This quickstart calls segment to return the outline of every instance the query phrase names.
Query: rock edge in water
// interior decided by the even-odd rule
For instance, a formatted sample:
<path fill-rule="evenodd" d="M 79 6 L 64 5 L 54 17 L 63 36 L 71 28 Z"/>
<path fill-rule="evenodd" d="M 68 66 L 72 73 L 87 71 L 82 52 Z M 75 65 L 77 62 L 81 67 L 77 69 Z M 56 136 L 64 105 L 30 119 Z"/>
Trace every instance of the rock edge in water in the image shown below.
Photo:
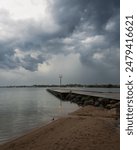
<path fill-rule="evenodd" d="M 113 99 L 104 98 L 91 96 L 82 95 L 73 93 L 71 91 L 69 92 L 63 93 L 59 92 L 49 89 L 46 90 L 55 96 L 63 101 L 70 101 L 71 103 L 75 103 L 79 105 L 79 106 L 83 106 L 92 105 L 96 107 L 102 107 L 108 109 L 116 108 L 117 119 L 118 118 L 120 117 L 120 101 Z"/>

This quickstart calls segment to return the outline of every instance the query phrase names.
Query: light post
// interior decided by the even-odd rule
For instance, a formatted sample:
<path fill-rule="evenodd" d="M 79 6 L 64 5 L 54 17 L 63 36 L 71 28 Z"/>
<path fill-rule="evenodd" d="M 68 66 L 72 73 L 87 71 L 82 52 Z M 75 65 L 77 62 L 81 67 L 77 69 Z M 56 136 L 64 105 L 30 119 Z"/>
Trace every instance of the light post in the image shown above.
<path fill-rule="evenodd" d="M 60 86 L 61 88 L 62 81 L 62 77 L 63 77 L 60 73 L 59 78 L 60 82 Z"/>

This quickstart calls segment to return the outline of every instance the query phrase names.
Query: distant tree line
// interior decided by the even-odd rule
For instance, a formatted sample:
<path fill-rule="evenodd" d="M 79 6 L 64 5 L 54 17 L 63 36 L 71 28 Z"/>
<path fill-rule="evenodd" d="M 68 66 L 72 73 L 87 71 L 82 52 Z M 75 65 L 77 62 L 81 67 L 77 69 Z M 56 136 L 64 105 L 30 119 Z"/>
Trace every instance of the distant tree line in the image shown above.
<path fill-rule="evenodd" d="M 84 84 L 86 85 L 82 84 L 64 84 L 66 85 L 61 85 L 61 87 L 85 87 L 89 88 L 93 87 L 98 88 L 120 88 L 120 85 L 118 84 L 88 84 L 90 85 Z M 0 88 L 27 88 L 31 87 L 29 88 L 33 87 L 38 88 L 36 87 L 41 87 L 45 88 L 50 87 L 60 87 L 60 85 L 57 85 L 53 84 L 51 85 L 27 85 L 13 86 L 0 86 Z"/>

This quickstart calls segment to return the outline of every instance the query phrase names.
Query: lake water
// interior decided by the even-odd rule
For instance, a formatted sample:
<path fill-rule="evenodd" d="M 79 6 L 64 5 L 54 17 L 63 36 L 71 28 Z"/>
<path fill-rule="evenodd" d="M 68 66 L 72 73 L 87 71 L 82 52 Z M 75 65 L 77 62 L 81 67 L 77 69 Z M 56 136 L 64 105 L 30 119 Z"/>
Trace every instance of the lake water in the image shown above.
<path fill-rule="evenodd" d="M 45 88 L 0 88 L 0 143 L 6 142 L 8 140 L 19 136 L 29 131 L 34 128 L 39 127 L 51 121 L 54 116 L 55 120 L 57 118 L 68 114 L 68 113 L 78 109 L 78 105 L 67 102 L 62 102 L 58 99 L 49 93 L 47 92 Z"/>
<path fill-rule="evenodd" d="M 17 137 L 29 131 L 34 128 L 39 127 L 46 124 L 51 121 L 52 121 L 53 117 L 56 119 L 62 116 L 64 116 L 73 111 L 79 108 L 76 104 L 68 102 L 61 102 L 59 99 L 47 92 L 45 88 L 0 88 L 0 143 L 6 142 L 10 139 Z M 70 88 L 74 90 L 79 90 L 103 92 L 119 92 L 120 88 Z"/>

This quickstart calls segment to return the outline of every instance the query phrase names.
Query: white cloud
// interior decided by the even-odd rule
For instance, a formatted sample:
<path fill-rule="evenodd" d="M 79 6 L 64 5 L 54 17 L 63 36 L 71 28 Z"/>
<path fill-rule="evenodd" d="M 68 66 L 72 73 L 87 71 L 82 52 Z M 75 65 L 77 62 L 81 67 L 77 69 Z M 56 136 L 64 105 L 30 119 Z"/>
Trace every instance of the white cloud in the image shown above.
<path fill-rule="evenodd" d="M 102 58 L 103 60 L 104 56 L 102 53 L 94 53 L 93 58 L 93 59 L 97 59 L 95 60 L 101 61 Z"/>
<path fill-rule="evenodd" d="M 12 19 L 18 20 L 19 19 L 24 19 L 33 18 L 37 19 L 42 17 L 45 16 L 45 8 L 49 5 L 45 5 L 47 4 L 42 1 L 44 0 L 34 0 L 34 2 L 31 0 L 0 0 L 0 8 L 2 8 L 8 10 Z"/>
<path fill-rule="evenodd" d="M 105 30 L 111 32 L 116 30 L 117 22 L 117 20 L 120 18 L 117 16 L 110 18 L 107 23 L 105 27 Z"/>
<path fill-rule="evenodd" d="M 104 43 L 104 36 L 100 35 L 94 35 L 96 36 L 88 37 L 87 37 L 83 40 L 82 41 L 83 44 L 90 44 L 90 45 L 98 43 Z"/>
<path fill-rule="evenodd" d="M 72 44 L 74 40 L 72 38 L 66 37 L 68 38 L 63 39 L 63 43 L 66 44 Z"/>
<path fill-rule="evenodd" d="M 108 31 L 113 31 L 115 26 L 115 22 L 109 21 L 106 26 L 105 29 Z"/>
<path fill-rule="evenodd" d="M 54 55 L 50 61 L 48 61 L 50 65 L 48 66 L 50 66 L 52 71 L 54 71 L 54 73 L 61 73 L 66 74 L 72 72 L 80 65 L 79 58 L 79 54 L 70 54 L 66 56 L 62 55 Z"/>
<path fill-rule="evenodd" d="M 25 36 L 30 36 L 32 35 L 28 35 L 28 30 L 32 30 L 32 27 L 34 30 L 36 34 L 37 30 L 38 29 L 39 29 L 43 32 L 47 33 L 51 33 L 56 32 L 59 28 L 59 26 L 55 21 L 50 10 L 51 4 L 48 0 L 33 0 L 35 1 L 29 0 L 22 0 L 24 1 L 18 0 L 0 0 L 0 40 L 8 40 L 17 37 L 17 39 L 21 38 Z"/>

